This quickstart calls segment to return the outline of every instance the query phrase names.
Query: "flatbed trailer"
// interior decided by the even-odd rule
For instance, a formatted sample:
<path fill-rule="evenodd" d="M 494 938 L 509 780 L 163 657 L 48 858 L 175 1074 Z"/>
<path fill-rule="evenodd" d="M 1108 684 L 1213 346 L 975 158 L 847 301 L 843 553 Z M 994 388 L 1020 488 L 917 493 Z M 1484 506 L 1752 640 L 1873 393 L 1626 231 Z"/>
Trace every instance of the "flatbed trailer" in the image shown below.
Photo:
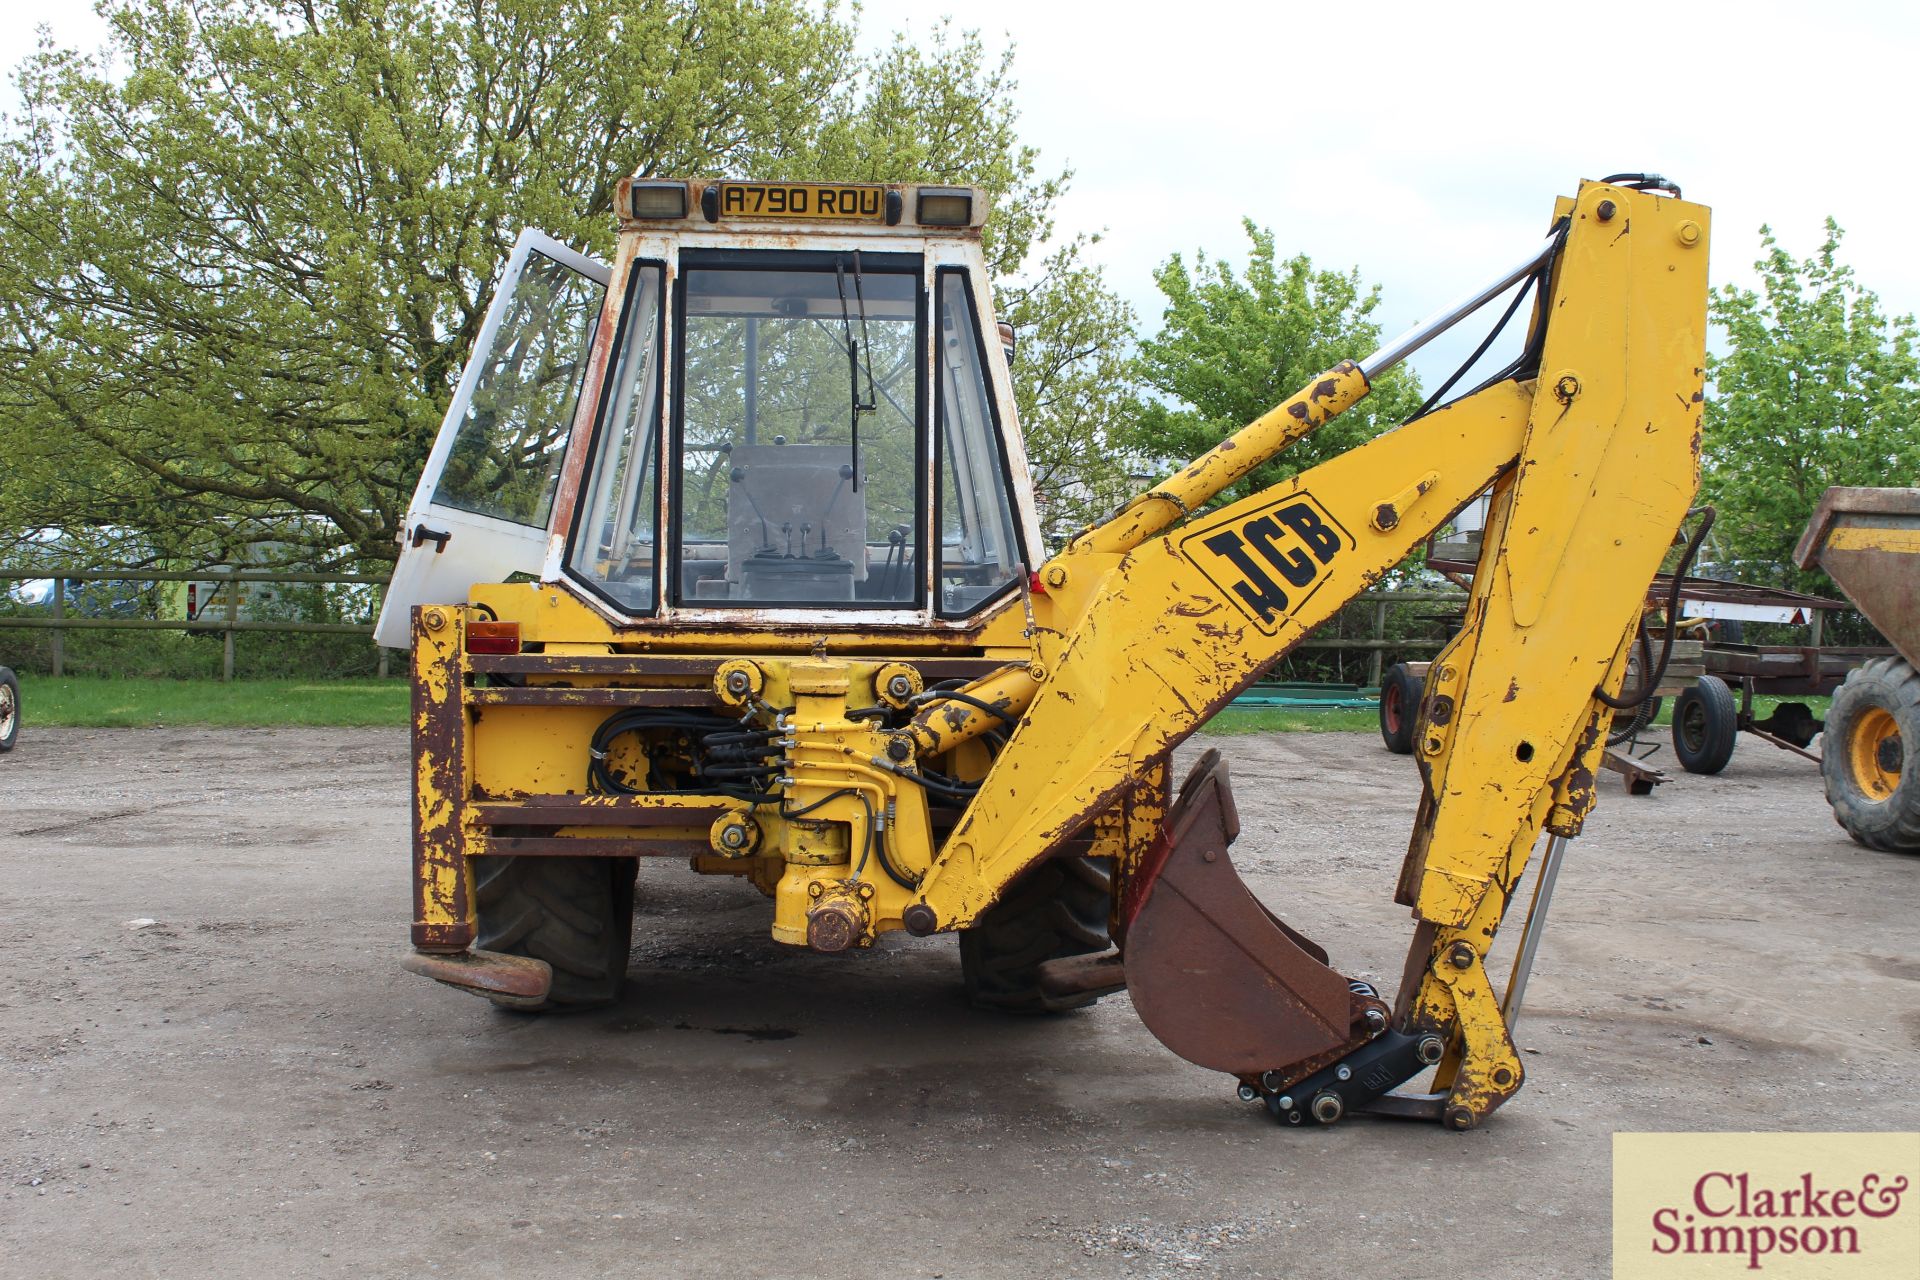
<path fill-rule="evenodd" d="M 1695 774 L 1717 774 L 1730 762 L 1739 733 L 1745 732 L 1818 764 L 1821 755 L 1808 749 L 1825 725 L 1806 702 L 1783 701 L 1763 715 L 1756 713 L 1755 698 L 1829 697 L 1855 667 L 1895 653 L 1889 646 L 1822 645 L 1825 614 L 1854 607 L 1849 602 L 1783 589 L 1690 576 L 1680 582 L 1681 618 L 1723 625 L 1701 629 L 1702 640 L 1677 640 L 1674 656 L 1655 696 L 1677 698 L 1670 730 L 1674 753 L 1682 768 Z M 1641 750 L 1646 730 L 1658 716 L 1657 701 L 1632 726 L 1618 726 L 1605 764 L 1625 777 L 1630 794 L 1646 794 L 1666 776 L 1646 763 L 1654 748 Z M 1768 622 L 1809 627 L 1810 645 L 1757 645 L 1726 637 L 1726 623 Z M 1412 712 L 1404 688 L 1383 677 L 1382 732 L 1390 747 L 1395 743 L 1387 725 Z M 1430 553 L 1427 566 L 1461 586 L 1471 575 L 1475 561 Z M 1649 588 L 1649 607 L 1669 599 L 1675 583 L 1671 574 L 1660 574 Z M 1408 672 L 1417 682 L 1425 664 L 1407 664 Z"/>
<path fill-rule="evenodd" d="M 1821 644 L 1826 614 L 1852 607 L 1848 602 L 1789 590 L 1693 578 L 1682 585 L 1682 616 L 1724 622 L 1769 622 L 1808 626 L 1810 643 L 1802 645 L 1758 645 L 1711 633 L 1702 653 L 1703 670 L 1696 691 L 1684 695 L 1672 718 L 1671 735 L 1676 758 L 1689 773 L 1716 774 L 1730 761 L 1738 734 L 1745 732 L 1818 764 L 1821 755 L 1808 749 L 1825 724 L 1804 701 L 1781 701 L 1762 717 L 1753 706 L 1758 697 L 1789 699 L 1830 696 L 1856 667 L 1894 652 L 1886 646 Z"/>

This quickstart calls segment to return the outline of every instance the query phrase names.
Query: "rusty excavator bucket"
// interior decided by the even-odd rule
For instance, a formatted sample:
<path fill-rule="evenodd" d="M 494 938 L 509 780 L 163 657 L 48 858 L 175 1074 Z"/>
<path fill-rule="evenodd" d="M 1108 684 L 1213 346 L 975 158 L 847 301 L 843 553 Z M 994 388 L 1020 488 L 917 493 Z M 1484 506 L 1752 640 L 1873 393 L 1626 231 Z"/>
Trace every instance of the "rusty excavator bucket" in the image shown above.
<path fill-rule="evenodd" d="M 1118 915 L 1126 987 L 1141 1020 L 1169 1049 L 1198 1065 L 1232 1074 L 1268 1101 L 1277 1118 L 1297 1123 L 1307 1116 L 1328 1123 L 1411 1076 L 1422 1064 L 1416 1039 L 1387 1032 L 1388 1008 L 1369 984 L 1350 980 L 1329 966 L 1327 952 L 1270 913 L 1242 882 L 1228 853 L 1240 827 L 1220 753 L 1209 749 L 1186 777 L 1158 838 L 1121 888 Z M 1371 1043 L 1405 1060 L 1392 1080 L 1318 1082 L 1312 1077 Z"/>

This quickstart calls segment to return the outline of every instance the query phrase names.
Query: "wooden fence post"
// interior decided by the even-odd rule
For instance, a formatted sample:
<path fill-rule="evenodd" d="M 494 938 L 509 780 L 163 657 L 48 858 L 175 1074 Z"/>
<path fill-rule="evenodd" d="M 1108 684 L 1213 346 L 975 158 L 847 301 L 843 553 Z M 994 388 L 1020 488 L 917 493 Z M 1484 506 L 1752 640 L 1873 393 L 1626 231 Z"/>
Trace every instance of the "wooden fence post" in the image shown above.
<path fill-rule="evenodd" d="M 226 625 L 223 649 L 223 683 L 230 683 L 234 677 L 235 653 L 235 633 L 234 624 L 237 618 L 237 593 L 238 587 L 237 570 L 229 568 L 226 575 L 227 591 Z"/>
<path fill-rule="evenodd" d="M 52 675 L 57 678 L 64 675 L 64 629 L 57 624 L 65 615 L 65 603 L 64 578 L 56 576 L 53 581 L 53 594 L 52 615 L 56 622 L 56 626 L 50 631 L 51 645 L 51 665 Z"/>
<path fill-rule="evenodd" d="M 1384 642 L 1388 605 L 1386 598 L 1379 598 L 1376 603 L 1372 638 L 1377 642 Z M 1377 688 L 1381 685 L 1384 649 L 1377 647 L 1372 650 L 1370 657 L 1368 687 Z"/>

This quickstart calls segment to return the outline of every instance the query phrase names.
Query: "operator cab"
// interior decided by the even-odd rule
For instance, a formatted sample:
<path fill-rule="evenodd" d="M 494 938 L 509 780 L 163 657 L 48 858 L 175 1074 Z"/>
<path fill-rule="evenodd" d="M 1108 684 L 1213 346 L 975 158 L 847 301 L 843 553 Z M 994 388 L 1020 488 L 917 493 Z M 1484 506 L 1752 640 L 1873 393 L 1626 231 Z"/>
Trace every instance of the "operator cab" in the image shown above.
<path fill-rule="evenodd" d="M 619 252 L 610 268 L 530 231 L 517 244 L 403 524 L 402 553 L 377 626 L 378 643 L 404 647 L 412 605 L 466 602 L 471 585 L 525 578 L 569 590 L 619 627 L 825 624 L 966 628 L 1009 599 L 1043 553 L 979 236 L 987 201 L 975 188 L 631 180 L 621 183 Z"/>

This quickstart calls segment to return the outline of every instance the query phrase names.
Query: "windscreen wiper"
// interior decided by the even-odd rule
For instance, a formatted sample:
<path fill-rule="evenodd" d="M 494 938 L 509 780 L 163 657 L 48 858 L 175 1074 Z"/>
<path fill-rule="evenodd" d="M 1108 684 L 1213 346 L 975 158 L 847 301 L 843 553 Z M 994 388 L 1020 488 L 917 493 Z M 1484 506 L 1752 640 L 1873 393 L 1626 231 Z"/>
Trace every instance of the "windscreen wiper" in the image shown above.
<path fill-rule="evenodd" d="M 859 421 L 861 413 L 876 412 L 877 398 L 870 357 L 871 347 L 864 296 L 864 284 L 859 251 L 852 252 L 855 282 L 855 294 L 862 326 L 861 338 L 858 342 L 853 337 L 845 283 L 845 271 L 839 260 L 835 262 L 836 277 L 843 318 L 844 341 L 849 360 L 850 386 L 850 438 L 853 491 L 859 491 Z M 860 393 L 860 370 L 864 363 L 867 377 L 867 394 L 863 399 Z"/>

